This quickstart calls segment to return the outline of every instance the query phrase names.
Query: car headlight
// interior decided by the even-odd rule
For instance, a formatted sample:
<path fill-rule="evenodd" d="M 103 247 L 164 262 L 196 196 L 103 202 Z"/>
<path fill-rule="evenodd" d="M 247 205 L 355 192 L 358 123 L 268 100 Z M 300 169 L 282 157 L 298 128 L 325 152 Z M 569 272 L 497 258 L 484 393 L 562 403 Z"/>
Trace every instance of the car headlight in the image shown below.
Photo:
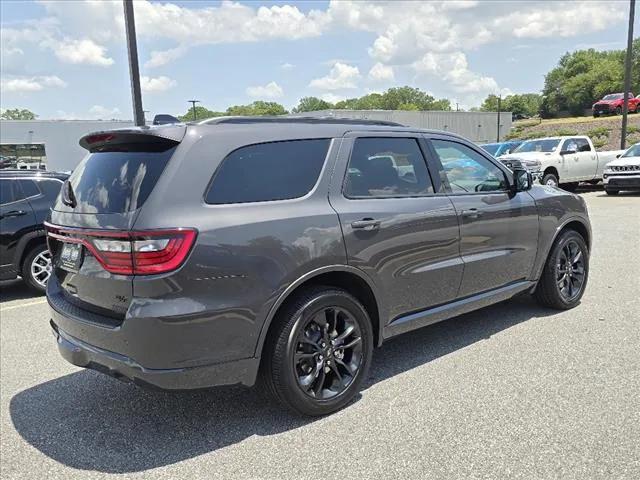
<path fill-rule="evenodd" d="M 538 160 L 525 160 L 524 164 L 528 171 L 534 172 L 540 170 L 541 170 L 542 165 L 540 161 Z"/>

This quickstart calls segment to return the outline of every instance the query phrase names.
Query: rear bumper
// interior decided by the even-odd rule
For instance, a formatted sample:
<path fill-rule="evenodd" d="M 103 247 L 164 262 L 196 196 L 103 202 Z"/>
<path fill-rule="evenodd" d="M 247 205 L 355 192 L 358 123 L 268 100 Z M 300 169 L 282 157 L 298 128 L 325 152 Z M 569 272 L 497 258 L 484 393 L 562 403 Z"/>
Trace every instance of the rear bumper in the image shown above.
<path fill-rule="evenodd" d="M 211 365 L 197 367 L 174 369 L 149 369 L 144 367 L 131 358 L 93 346 L 73 337 L 60 329 L 53 319 L 51 325 L 53 334 L 56 339 L 59 351 L 63 358 L 72 364 L 80 367 L 92 369 L 124 381 L 129 381 L 141 386 L 169 390 L 184 390 L 205 388 L 222 385 L 242 384 L 248 386 L 254 385 L 259 365 L 259 359 L 251 358 Z"/>

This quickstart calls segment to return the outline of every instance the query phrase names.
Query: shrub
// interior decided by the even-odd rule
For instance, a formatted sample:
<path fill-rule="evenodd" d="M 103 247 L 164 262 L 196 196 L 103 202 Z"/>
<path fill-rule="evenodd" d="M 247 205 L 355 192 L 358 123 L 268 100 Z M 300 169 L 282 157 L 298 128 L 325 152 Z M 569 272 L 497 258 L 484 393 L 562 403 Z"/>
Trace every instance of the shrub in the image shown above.
<path fill-rule="evenodd" d="M 605 127 L 596 127 L 586 132 L 587 135 L 593 139 L 597 138 L 598 137 L 608 137 L 611 130 L 611 128 Z"/>

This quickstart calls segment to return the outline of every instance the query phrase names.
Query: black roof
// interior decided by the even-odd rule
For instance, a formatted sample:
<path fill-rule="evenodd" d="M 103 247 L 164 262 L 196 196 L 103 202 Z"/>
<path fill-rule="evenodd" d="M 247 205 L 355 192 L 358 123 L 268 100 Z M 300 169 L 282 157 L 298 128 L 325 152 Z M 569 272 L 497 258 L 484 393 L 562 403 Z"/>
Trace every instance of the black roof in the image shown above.
<path fill-rule="evenodd" d="M 69 174 L 57 172 L 38 170 L 16 169 L 0 169 L 0 178 L 34 178 L 32 177 L 41 178 L 54 178 L 60 180 L 66 180 L 69 176 Z"/>

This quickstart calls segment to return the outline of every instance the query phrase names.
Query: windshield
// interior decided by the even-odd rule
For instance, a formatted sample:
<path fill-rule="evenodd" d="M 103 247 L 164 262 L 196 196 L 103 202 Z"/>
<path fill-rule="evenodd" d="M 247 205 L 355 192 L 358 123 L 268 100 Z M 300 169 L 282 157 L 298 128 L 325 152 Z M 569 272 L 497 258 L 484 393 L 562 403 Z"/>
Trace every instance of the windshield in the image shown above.
<path fill-rule="evenodd" d="M 489 144 L 481 145 L 482 150 L 483 149 L 490 154 L 493 155 L 497 152 L 501 144 L 496 143 L 494 144 Z"/>
<path fill-rule="evenodd" d="M 640 143 L 638 143 L 629 148 L 621 157 L 640 157 Z"/>
<path fill-rule="evenodd" d="M 527 141 L 521 144 L 513 153 L 538 152 L 552 152 L 556 149 L 559 144 L 560 140 L 558 139 L 545 139 L 543 140 L 537 140 Z"/>
<path fill-rule="evenodd" d="M 603 97 L 603 100 L 616 100 L 621 99 L 623 98 L 623 94 L 610 94 Z"/>

